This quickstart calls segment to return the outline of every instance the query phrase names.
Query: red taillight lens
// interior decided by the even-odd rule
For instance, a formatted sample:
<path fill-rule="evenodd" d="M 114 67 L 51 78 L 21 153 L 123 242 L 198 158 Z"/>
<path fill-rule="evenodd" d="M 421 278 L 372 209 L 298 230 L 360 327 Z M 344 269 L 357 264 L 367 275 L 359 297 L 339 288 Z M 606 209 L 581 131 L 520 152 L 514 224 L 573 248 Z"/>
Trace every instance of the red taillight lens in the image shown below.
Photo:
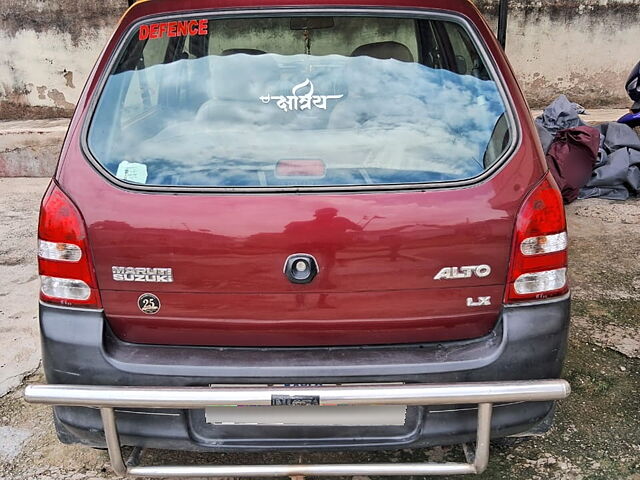
<path fill-rule="evenodd" d="M 562 197 L 552 177 L 548 173 L 529 195 L 522 206 L 517 217 L 505 302 L 510 303 L 526 300 L 541 299 L 568 293 L 567 272 L 567 242 L 565 213 Z"/>
<path fill-rule="evenodd" d="M 89 251 L 84 222 L 77 208 L 55 183 L 51 183 L 41 204 L 38 235 L 38 259 L 41 282 L 40 299 L 46 302 L 72 306 L 79 306 L 100 308 L 101 304 Z"/>

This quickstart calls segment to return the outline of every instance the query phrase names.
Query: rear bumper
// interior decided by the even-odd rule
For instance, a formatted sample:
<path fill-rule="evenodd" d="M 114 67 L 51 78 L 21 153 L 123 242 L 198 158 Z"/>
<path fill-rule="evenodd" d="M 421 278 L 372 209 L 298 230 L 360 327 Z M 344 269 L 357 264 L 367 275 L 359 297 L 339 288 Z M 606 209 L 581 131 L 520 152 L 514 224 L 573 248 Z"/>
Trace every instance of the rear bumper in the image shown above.
<path fill-rule="evenodd" d="M 505 308 L 500 320 L 490 335 L 473 341 L 380 347 L 296 348 L 219 348 L 149 346 L 126 344 L 112 334 L 101 312 L 63 308 L 41 305 L 40 314 L 44 370 L 49 384 L 164 386 L 205 386 L 210 384 L 371 383 L 403 382 L 424 384 L 549 379 L 559 378 L 566 350 L 570 302 L 568 297 L 553 302 Z M 410 406 L 404 427 L 281 427 L 211 426 L 204 421 L 204 410 L 115 408 L 122 444 L 150 447 L 224 451 L 228 450 L 405 448 L 465 442 L 475 439 L 477 410 L 475 406 L 463 404 L 433 407 Z M 495 438 L 529 430 L 548 419 L 552 411 L 552 402 L 496 404 L 490 431 Z M 81 407 L 56 407 L 55 413 L 60 439 L 99 447 L 105 445 L 99 410 Z"/>
<path fill-rule="evenodd" d="M 283 387 L 258 386 L 254 387 L 119 387 L 56 385 L 30 385 L 25 390 L 25 398 L 28 402 L 73 406 L 91 406 L 100 410 L 112 466 L 117 474 L 137 477 L 198 476 L 234 477 L 279 476 L 409 475 L 480 474 L 488 466 L 493 403 L 500 402 L 557 400 L 566 398 L 570 392 L 569 384 L 563 380 L 536 380 L 538 381 L 478 383 L 333 386 Z M 464 448 L 467 463 L 415 463 L 283 465 L 200 465 L 138 466 L 140 448 L 135 449 L 127 462 L 123 456 L 114 407 L 136 408 L 143 407 L 153 408 L 200 409 L 213 406 L 227 408 L 229 404 L 257 408 L 271 406 L 275 399 L 291 399 L 314 398 L 321 410 L 331 405 L 426 406 L 448 405 L 461 403 L 477 405 L 477 430 L 475 451 Z"/>

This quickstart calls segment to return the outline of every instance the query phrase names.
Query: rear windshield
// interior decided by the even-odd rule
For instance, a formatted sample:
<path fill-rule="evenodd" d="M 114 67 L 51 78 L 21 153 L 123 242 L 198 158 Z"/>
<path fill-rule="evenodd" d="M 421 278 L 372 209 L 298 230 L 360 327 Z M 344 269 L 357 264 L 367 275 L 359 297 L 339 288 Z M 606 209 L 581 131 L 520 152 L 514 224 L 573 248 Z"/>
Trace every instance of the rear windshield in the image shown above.
<path fill-rule="evenodd" d="M 95 159 L 114 176 L 127 183 L 157 186 L 245 188 L 390 185 L 455 181 L 473 178 L 489 169 L 510 146 L 512 135 L 498 87 L 471 37 L 460 23 L 445 20 L 356 16 L 241 18 L 190 17 L 153 21 L 139 27 L 121 52 L 102 90 L 88 132 L 88 146 Z"/>

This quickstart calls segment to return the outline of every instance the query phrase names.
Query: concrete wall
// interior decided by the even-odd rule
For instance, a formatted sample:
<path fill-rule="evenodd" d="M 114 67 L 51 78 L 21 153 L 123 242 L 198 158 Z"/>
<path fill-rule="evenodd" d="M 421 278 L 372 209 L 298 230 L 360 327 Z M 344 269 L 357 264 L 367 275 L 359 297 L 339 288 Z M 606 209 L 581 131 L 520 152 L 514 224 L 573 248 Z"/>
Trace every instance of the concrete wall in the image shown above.
<path fill-rule="evenodd" d="M 543 105 L 560 93 L 568 93 L 572 99 L 591 107 L 600 105 L 621 106 L 628 104 L 623 87 L 628 71 L 640 58 L 640 0 L 511 0 L 511 11 L 508 35 L 508 53 L 530 102 L 535 106 Z M 79 95 L 86 78 L 97 56 L 107 40 L 126 4 L 126 0 L 0 0 L 0 119 L 68 115 Z M 475 0 L 494 24 L 498 0 Z"/>
<path fill-rule="evenodd" d="M 67 113 L 74 107 L 94 62 L 110 36 L 118 19 L 126 5 L 126 0 L 0 0 L 0 118 L 15 118 Z M 48 107 L 43 111 L 26 108 L 14 108 L 17 105 Z"/>
<path fill-rule="evenodd" d="M 624 89 L 624 84 L 632 68 L 640 59 L 640 0 L 510 0 L 510 12 L 507 42 L 507 53 L 532 106 L 544 106 L 559 93 L 566 93 L 575 101 L 591 107 L 602 106 L 627 106 L 631 103 Z M 498 0 L 476 0 L 476 4 L 495 22 Z"/>

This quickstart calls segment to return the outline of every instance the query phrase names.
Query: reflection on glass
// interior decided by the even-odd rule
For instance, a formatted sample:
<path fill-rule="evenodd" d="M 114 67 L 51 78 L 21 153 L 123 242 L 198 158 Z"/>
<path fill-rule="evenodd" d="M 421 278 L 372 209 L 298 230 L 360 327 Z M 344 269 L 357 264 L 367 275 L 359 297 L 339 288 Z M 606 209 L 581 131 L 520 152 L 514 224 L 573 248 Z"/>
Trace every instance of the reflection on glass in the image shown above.
<path fill-rule="evenodd" d="M 89 148 L 98 161 L 115 176 L 129 182 L 156 185 L 246 187 L 370 185 L 439 182 L 472 178 L 482 173 L 501 152 L 492 136 L 505 109 L 494 81 L 413 62 L 364 56 L 251 54 L 242 53 L 223 56 L 211 55 L 163 63 L 110 75 L 93 119 L 89 134 Z M 291 174 L 278 174 L 275 167 L 282 161 L 301 167 L 287 170 Z M 314 172 L 305 172 L 305 161 L 315 166 Z M 509 135 L 506 124 L 501 136 Z"/>

